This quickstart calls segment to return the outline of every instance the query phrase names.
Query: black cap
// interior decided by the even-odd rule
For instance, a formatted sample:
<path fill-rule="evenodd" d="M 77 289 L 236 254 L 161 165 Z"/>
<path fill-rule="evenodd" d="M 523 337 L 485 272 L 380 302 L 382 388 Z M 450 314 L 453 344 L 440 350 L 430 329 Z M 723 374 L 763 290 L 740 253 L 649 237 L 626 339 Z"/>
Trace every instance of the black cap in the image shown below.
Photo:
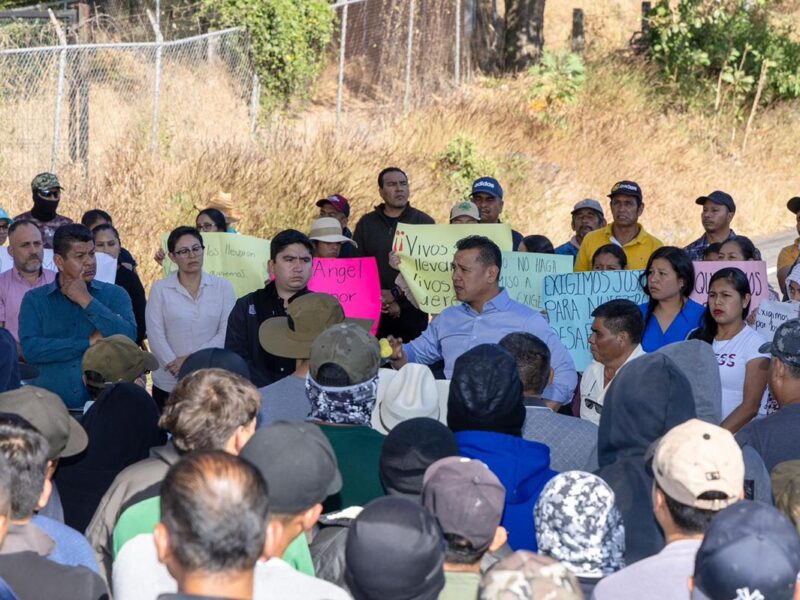
<path fill-rule="evenodd" d="M 244 359 L 239 355 L 229 350 L 221 348 L 205 348 L 197 351 L 189 355 L 184 362 L 178 374 L 178 380 L 182 379 L 194 372 L 202 369 L 215 368 L 226 370 L 239 375 L 249 380 L 250 378 L 250 371 Z"/>
<path fill-rule="evenodd" d="M 612 198 L 617 195 L 623 195 L 635 197 L 641 201 L 643 197 L 640 186 L 635 182 L 628 180 L 623 180 L 616 183 L 612 188 L 610 193 L 608 194 L 608 198 Z"/>
<path fill-rule="evenodd" d="M 795 196 L 790 199 L 787 203 L 787 209 L 796 215 L 800 211 L 800 196 Z"/>
<path fill-rule="evenodd" d="M 418 503 L 405 498 L 389 496 L 377 499 L 367 504 L 349 528 L 346 544 L 345 582 L 355 600 L 436 600 L 445 584 L 443 567 L 445 556 L 445 545 L 439 525 L 433 516 Z"/>
<path fill-rule="evenodd" d="M 423 479 L 426 469 L 439 459 L 460 454 L 458 444 L 452 431 L 436 420 L 424 416 L 401 422 L 390 431 L 383 444 L 380 457 L 380 477 L 385 489 L 389 495 L 404 495 L 410 497 L 419 498 L 423 485 Z"/>
<path fill-rule="evenodd" d="M 695 558 L 694 585 L 699 594 L 692 596 L 714 600 L 725 600 L 742 597 L 738 592 L 746 587 L 749 591 L 749 598 L 764 598 L 770 600 L 793 600 L 797 576 L 800 569 L 800 539 L 792 523 L 778 510 L 764 503 L 749 501 L 741 501 L 722 510 L 713 519 Z"/>
<path fill-rule="evenodd" d="M 315 424 L 307 423 L 296 423 L 278 422 L 257 431 L 242 449 L 240 456 L 251 463 L 259 470 L 269 486 L 270 506 L 274 512 L 285 514 L 296 514 L 324 501 L 328 496 L 338 493 L 342 487 L 342 479 L 339 471 L 335 453 L 328 439 Z"/>
<path fill-rule="evenodd" d="M 705 196 L 701 196 L 696 199 L 695 204 L 702 205 L 707 201 L 711 201 L 716 204 L 724 206 L 731 212 L 736 212 L 736 207 L 733 198 L 727 192 L 716 190 Z"/>
<path fill-rule="evenodd" d="M 510 434 L 520 436 L 526 413 L 523 398 L 523 390 L 514 356 L 497 344 L 481 344 L 464 353 L 455 361 L 448 399 L 448 425 L 452 431 L 476 430 Z"/>

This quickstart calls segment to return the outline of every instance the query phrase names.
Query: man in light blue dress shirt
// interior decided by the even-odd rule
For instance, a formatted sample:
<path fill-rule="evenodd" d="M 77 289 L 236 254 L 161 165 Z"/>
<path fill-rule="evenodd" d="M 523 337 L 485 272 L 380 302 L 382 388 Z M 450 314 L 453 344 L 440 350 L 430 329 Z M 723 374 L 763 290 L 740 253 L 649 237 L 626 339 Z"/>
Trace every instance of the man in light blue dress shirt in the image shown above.
<path fill-rule="evenodd" d="M 459 241 L 453 264 L 453 288 L 461 305 L 448 307 L 432 321 L 420 337 L 407 344 L 396 338 L 388 338 L 393 348 L 392 364 L 397 369 L 407 362 L 431 364 L 444 359 L 444 372 L 447 378 L 451 377 L 455 361 L 464 352 L 482 343 L 496 343 L 508 333 L 528 332 L 543 340 L 551 351 L 551 364 L 554 371 L 554 382 L 546 388 L 543 397 L 561 404 L 570 403 L 577 383 L 577 376 L 573 360 L 556 334 L 539 312 L 510 298 L 505 289 L 499 286 L 502 256 L 499 247 L 484 236 L 470 236 Z"/>

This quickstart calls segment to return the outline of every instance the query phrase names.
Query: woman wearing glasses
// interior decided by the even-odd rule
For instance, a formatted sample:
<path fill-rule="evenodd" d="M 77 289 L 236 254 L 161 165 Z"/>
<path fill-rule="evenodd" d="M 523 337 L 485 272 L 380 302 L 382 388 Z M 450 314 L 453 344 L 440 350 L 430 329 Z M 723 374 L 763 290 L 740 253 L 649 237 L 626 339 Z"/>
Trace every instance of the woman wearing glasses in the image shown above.
<path fill-rule="evenodd" d="M 161 366 L 153 375 L 153 397 L 162 409 L 165 400 L 176 384 L 179 371 L 188 355 L 200 349 L 224 346 L 228 317 L 235 303 L 236 297 L 231 283 L 224 279 L 203 272 L 204 247 L 200 231 L 191 227 L 181 226 L 171 231 L 167 243 L 169 258 L 177 265 L 177 270 L 164 279 L 153 283 L 146 311 L 146 320 L 149 343 Z"/>

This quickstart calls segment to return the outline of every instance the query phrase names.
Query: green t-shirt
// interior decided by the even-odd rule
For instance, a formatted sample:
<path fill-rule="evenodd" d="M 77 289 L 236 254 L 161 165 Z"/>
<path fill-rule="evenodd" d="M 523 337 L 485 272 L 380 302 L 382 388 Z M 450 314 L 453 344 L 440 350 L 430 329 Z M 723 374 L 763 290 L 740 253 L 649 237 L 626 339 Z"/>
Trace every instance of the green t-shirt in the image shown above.
<path fill-rule="evenodd" d="M 148 534 L 152 533 L 160 519 L 160 496 L 155 496 L 132 505 L 122 513 L 113 531 L 113 553 L 115 559 L 125 543 L 140 534 Z M 315 576 L 314 566 L 305 534 L 301 534 L 294 539 L 287 548 L 282 559 L 298 571 L 311 576 Z"/>
<path fill-rule="evenodd" d="M 445 585 L 437 600 L 477 600 L 481 578 L 480 574 L 464 572 L 451 572 L 445 571 Z"/>
<path fill-rule="evenodd" d="M 373 499 L 386 495 L 379 476 L 379 459 L 385 436 L 369 427 L 353 426 L 320 425 L 320 428 L 328 438 L 335 452 L 343 483 L 342 490 L 337 494 L 328 498 L 323 505 L 323 511 L 326 513 L 354 506 L 363 506 Z"/>

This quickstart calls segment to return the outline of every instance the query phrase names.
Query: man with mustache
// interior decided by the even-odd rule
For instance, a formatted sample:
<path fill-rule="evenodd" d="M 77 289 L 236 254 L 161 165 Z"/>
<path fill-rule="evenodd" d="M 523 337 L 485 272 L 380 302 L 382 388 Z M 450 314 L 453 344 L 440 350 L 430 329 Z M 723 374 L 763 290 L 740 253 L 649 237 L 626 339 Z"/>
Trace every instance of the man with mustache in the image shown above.
<path fill-rule="evenodd" d="M 693 261 L 702 261 L 709 245 L 716 243 L 722 244 L 736 235 L 730 226 L 737 210 L 733 199 L 730 195 L 723 191 L 716 190 L 705 196 L 697 197 L 695 204 L 702 206 L 701 222 L 705 232 L 701 237 L 684 248 Z M 756 250 L 757 255 L 756 260 L 760 260 L 760 253 Z"/>
<path fill-rule="evenodd" d="M 40 228 L 31 220 L 17 220 L 9 228 L 9 244 L 8 251 L 13 260 L 13 267 L 0 275 L 0 324 L 7 329 L 17 341 L 19 350 L 19 314 L 23 297 L 29 290 L 40 287 L 52 282 L 57 274 L 53 271 L 42 267 L 44 246 Z"/>
<path fill-rule="evenodd" d="M 54 281 L 26 293 L 22 301 L 19 320 L 19 334 L 24 356 L 28 362 L 39 370 L 40 376 L 31 383 L 58 394 L 71 412 L 80 415 L 89 396 L 82 379 L 81 360 L 86 349 L 104 337 L 120 334 L 136 340 L 136 325 L 130 298 L 121 287 L 93 280 L 96 274 L 95 248 L 91 231 L 83 225 L 69 224 L 58 228 L 53 237 L 54 261 L 59 272 Z"/>
<path fill-rule="evenodd" d="M 572 217 L 571 222 L 571 226 L 575 234 L 570 240 L 555 249 L 555 254 L 573 256 L 573 263 L 577 256 L 582 240 L 587 234 L 604 226 L 606 222 L 602 207 L 597 200 L 587 198 L 576 203 L 571 213 Z"/>

